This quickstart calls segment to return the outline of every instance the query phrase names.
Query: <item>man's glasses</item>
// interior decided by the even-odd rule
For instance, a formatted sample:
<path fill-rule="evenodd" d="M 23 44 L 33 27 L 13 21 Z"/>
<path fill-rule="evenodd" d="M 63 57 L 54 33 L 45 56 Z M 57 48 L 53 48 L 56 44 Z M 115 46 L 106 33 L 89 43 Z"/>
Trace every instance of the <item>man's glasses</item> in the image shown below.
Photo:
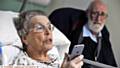
<path fill-rule="evenodd" d="M 101 13 L 96 11 L 92 11 L 91 14 L 92 16 L 96 17 L 101 16 L 99 17 L 107 18 L 108 16 L 108 14 L 103 12 L 101 12 Z"/>
<path fill-rule="evenodd" d="M 40 24 L 35 24 L 33 27 L 33 29 L 37 32 L 43 32 L 48 29 L 48 30 L 53 31 L 54 30 L 54 26 L 51 24 L 49 24 L 46 26 L 39 23 Z"/>

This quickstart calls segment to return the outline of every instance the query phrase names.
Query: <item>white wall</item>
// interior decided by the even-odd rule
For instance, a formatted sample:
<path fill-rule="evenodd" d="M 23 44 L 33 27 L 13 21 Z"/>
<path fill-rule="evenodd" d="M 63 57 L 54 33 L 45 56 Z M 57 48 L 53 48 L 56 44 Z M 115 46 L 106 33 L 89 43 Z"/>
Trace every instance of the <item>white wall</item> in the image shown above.
<path fill-rule="evenodd" d="M 48 8 L 49 11 L 47 13 L 49 14 L 50 13 L 55 9 L 63 7 L 71 7 L 83 9 L 85 10 L 89 4 L 89 2 L 92 0 L 50 0 L 52 1 Z"/>
<path fill-rule="evenodd" d="M 107 4 L 109 8 L 109 17 L 107 23 L 107 25 L 111 34 L 111 43 L 112 41 L 113 48 L 115 55 L 117 61 L 120 68 L 120 29 L 119 31 L 120 27 L 120 20 L 119 22 L 120 18 L 120 0 L 110 0 L 108 1 L 109 0 L 105 1 Z"/>
<path fill-rule="evenodd" d="M 119 14 L 120 10 L 120 7 L 119 9 L 120 5 L 120 0 L 104 0 L 104 2 L 108 5 L 109 9 L 109 16 L 106 24 L 107 24 L 108 27 L 110 32 L 111 37 L 109 38 L 111 38 L 111 42 L 113 46 L 112 45 L 113 49 L 113 50 L 115 54 L 116 60 L 120 68 L 120 49 L 119 51 L 120 47 L 120 29 L 119 31 L 120 27 L 119 29 L 120 25 L 120 21 L 119 23 L 120 17 L 120 12 Z M 48 6 L 48 10 L 50 10 L 46 13 L 50 14 L 54 9 L 62 7 L 72 7 L 82 9 L 84 9 L 84 11 L 92 0 L 52 0 L 52 3 Z"/>

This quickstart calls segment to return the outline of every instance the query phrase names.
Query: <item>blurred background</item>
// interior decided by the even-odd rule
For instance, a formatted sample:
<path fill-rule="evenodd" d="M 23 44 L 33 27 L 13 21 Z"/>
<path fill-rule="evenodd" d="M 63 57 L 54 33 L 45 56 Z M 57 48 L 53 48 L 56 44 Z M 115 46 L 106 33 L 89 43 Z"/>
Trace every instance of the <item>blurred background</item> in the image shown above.
<path fill-rule="evenodd" d="M 45 11 L 48 15 L 54 10 L 58 8 L 67 7 L 72 7 L 74 8 L 86 10 L 87 7 L 92 0 L 0 0 L 0 10 L 3 11 L 11 11 L 18 12 L 26 10 L 37 9 Z M 108 29 L 110 32 L 110 37 L 112 45 L 112 46 L 115 56 L 118 66 L 120 67 L 120 29 L 119 31 L 120 27 L 119 29 L 120 25 L 119 21 L 120 19 L 120 12 L 119 14 L 120 10 L 120 0 L 103 0 L 103 2 L 104 2 L 108 5 L 109 9 L 109 17 L 108 17 L 106 25 L 107 25 Z"/>

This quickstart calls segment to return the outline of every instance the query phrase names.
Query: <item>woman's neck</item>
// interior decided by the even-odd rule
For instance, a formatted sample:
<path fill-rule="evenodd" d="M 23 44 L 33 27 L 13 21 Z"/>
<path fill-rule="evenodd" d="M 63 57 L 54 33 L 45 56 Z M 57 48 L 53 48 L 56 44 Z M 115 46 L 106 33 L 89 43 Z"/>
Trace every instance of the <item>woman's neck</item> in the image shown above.
<path fill-rule="evenodd" d="M 35 50 L 27 50 L 26 53 L 27 51 L 28 56 L 35 60 L 44 62 L 49 61 L 50 61 L 50 59 L 47 53 L 47 52 L 40 51 L 38 52 Z"/>

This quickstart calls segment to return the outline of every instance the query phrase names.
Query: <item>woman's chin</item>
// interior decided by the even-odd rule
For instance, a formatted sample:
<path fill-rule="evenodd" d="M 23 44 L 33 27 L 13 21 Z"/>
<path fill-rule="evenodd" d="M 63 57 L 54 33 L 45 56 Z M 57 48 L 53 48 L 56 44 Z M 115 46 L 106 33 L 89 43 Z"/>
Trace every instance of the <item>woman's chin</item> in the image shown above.
<path fill-rule="evenodd" d="M 51 44 L 47 44 L 46 46 L 46 50 L 47 49 L 49 50 L 53 48 L 53 45 Z"/>

